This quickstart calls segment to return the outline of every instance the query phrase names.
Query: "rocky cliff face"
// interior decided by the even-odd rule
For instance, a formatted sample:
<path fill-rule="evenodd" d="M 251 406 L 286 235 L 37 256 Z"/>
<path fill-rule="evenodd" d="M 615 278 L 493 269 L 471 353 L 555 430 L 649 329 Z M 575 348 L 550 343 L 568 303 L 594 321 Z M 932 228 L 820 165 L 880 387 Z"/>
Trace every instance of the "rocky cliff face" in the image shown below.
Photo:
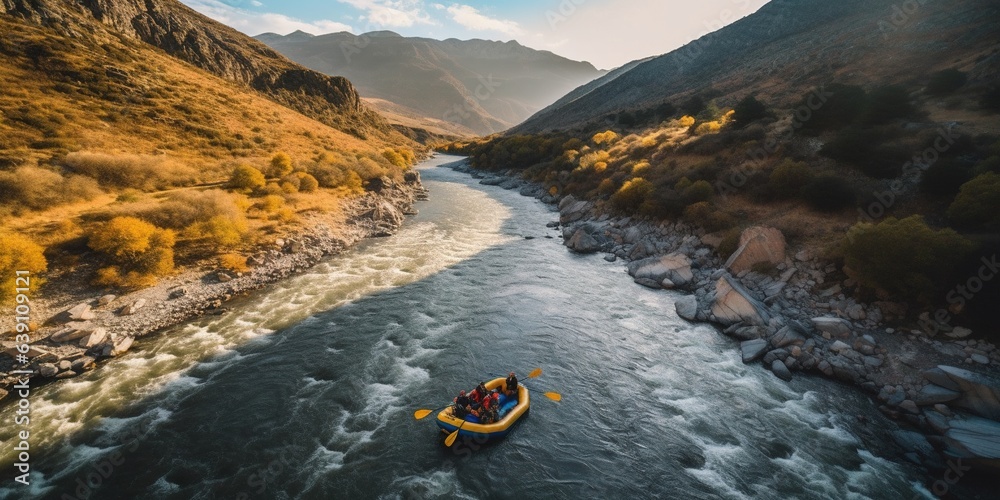
<path fill-rule="evenodd" d="M 175 0 L 80 0 L 71 3 L 58 0 L 0 0 L 0 12 L 20 17 L 36 24 L 57 28 L 64 33 L 97 35 L 94 20 L 106 27 L 108 32 L 150 44 L 174 56 L 222 78 L 247 85 L 280 103 L 327 124 L 362 137 L 391 134 L 392 130 L 380 116 L 364 107 L 354 86 L 345 78 L 328 76 L 302 67 L 288 60 L 265 45 L 230 28 L 205 17 Z"/>

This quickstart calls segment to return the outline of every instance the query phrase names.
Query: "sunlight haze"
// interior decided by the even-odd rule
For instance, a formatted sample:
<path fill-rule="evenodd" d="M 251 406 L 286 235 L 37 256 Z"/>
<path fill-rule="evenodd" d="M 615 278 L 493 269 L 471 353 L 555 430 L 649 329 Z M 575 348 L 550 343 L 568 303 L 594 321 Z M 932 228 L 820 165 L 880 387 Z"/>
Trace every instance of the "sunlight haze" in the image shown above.
<path fill-rule="evenodd" d="M 335 2 L 308 0 L 282 2 L 250 0 L 181 0 L 198 11 L 251 36 L 266 32 L 287 34 L 298 29 L 315 35 L 344 31 L 356 34 L 389 29 L 404 36 L 469 39 L 474 38 L 505 41 L 514 40 L 529 47 L 550 51 L 571 59 L 590 62 L 600 69 L 611 69 L 633 60 L 668 52 L 754 12 L 767 2 L 760 0 L 710 0 L 699 2 L 672 0 L 653 2 L 646 0 L 553 0 L 543 1 L 515 0 L 503 2 L 469 0 L 465 3 L 442 3 L 420 0 L 339 0 Z"/>

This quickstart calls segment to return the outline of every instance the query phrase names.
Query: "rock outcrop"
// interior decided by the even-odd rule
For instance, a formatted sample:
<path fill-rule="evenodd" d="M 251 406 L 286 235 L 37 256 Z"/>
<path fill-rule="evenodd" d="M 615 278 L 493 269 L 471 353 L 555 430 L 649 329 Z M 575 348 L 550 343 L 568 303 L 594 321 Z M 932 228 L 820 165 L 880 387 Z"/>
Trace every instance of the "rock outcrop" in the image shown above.
<path fill-rule="evenodd" d="M 755 264 L 762 263 L 779 264 L 785 261 L 786 240 L 779 229 L 756 226 L 747 229 L 742 232 L 738 249 L 730 256 L 725 265 L 733 274 L 751 270 Z"/>
<path fill-rule="evenodd" d="M 694 278 L 691 268 L 692 262 L 688 256 L 678 253 L 672 253 L 666 255 L 648 258 L 631 262 L 628 266 L 628 271 L 637 283 L 654 288 L 665 288 L 669 289 L 679 286 L 684 286 L 690 283 Z"/>
<path fill-rule="evenodd" d="M 730 276 L 723 276 L 716 281 L 715 299 L 711 309 L 711 313 L 719 323 L 726 325 L 742 322 L 761 325 L 766 324 L 770 317 L 768 310 L 760 301 L 752 297 L 747 290 Z"/>

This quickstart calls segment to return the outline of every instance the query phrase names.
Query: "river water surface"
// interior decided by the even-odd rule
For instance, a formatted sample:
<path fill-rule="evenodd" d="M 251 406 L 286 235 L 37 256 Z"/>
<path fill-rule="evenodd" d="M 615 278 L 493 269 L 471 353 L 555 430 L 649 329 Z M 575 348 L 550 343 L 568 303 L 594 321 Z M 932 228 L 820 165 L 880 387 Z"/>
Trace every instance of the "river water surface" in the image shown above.
<path fill-rule="evenodd" d="M 468 176 L 438 165 L 458 158 L 441 157 L 419 166 L 431 197 L 395 236 L 369 242 L 238 302 L 225 315 L 197 320 L 142 341 L 136 351 L 71 381 L 49 385 L 32 393 L 33 484 L 29 490 L 0 485 L 0 497 L 95 498 L 769 498 L 912 498 L 918 477 L 913 469 L 887 460 L 886 425 L 867 398 L 830 382 L 800 377 L 787 385 L 757 365 L 743 366 L 734 343 L 709 326 L 688 324 L 673 313 L 674 294 L 633 285 L 620 264 L 570 254 L 547 223 L 558 216 L 536 200 L 477 183 Z M 513 369 L 523 375 L 538 366 L 545 374 L 527 384 L 535 391 L 530 412 L 504 441 L 486 446 L 467 441 L 446 449 L 432 418 L 414 421 L 415 408 L 434 408 L 476 382 Z M 2 410 L 3 467 L 12 471 L 12 406 Z M 541 397 L 541 391 L 561 392 L 561 404 Z"/>

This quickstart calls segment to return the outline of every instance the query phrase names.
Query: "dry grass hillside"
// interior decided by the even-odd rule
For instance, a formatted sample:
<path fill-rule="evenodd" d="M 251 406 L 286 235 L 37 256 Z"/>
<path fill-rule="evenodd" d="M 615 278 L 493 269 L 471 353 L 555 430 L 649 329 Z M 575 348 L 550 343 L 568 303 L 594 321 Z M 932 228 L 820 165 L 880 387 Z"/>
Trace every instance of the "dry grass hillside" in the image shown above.
<path fill-rule="evenodd" d="M 179 59 L 139 39 L 115 33 L 110 27 L 76 14 L 44 23 L 23 12 L 18 15 L 0 14 L 0 134 L 0 268 L 4 273 L 20 265 L 67 272 L 82 258 L 117 272 L 94 278 L 100 284 L 128 288 L 147 285 L 179 264 L 227 256 L 229 265 L 240 268 L 240 254 L 295 228 L 307 213 L 326 213 L 335 220 L 343 200 L 361 193 L 369 180 L 384 176 L 400 178 L 415 158 L 413 143 L 378 119 L 385 130 L 367 135 L 334 127 L 323 118 L 338 115 L 344 125 L 371 112 L 358 103 L 354 111 L 313 98 L 316 113 L 289 108 L 273 95 Z M 114 223 L 119 224 L 123 241 L 135 236 L 138 248 L 159 248 L 163 252 L 141 256 L 100 246 L 95 238 Z M 372 131 L 372 122 L 356 122 Z"/>

